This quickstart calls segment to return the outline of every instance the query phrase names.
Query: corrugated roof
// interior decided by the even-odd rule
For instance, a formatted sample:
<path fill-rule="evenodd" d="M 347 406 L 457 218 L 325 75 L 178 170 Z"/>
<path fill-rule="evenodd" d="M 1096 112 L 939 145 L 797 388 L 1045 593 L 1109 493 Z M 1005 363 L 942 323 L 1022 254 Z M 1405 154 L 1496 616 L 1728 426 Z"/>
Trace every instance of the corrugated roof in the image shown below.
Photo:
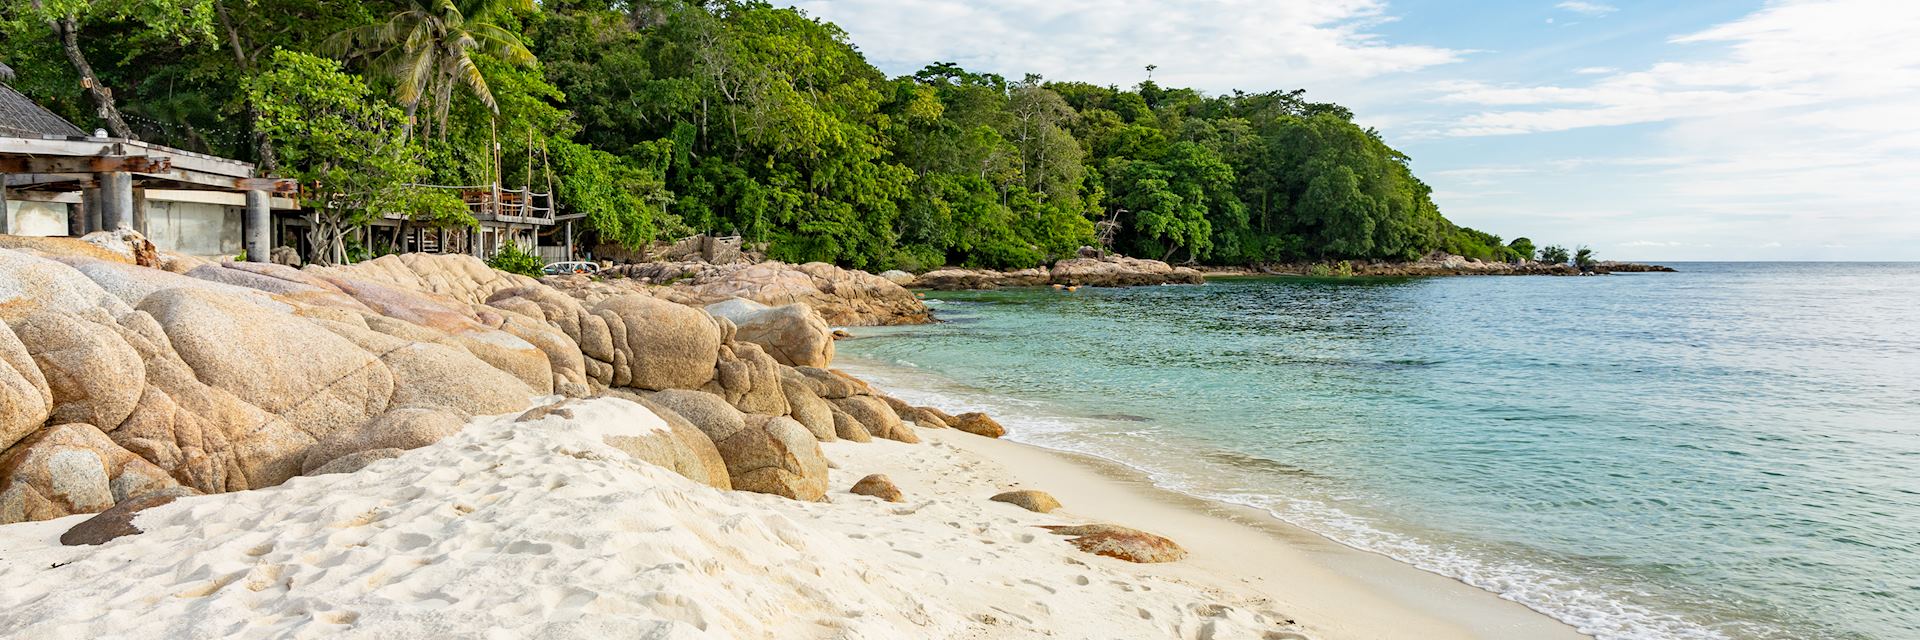
<path fill-rule="evenodd" d="M 13 137 L 72 136 L 84 136 L 85 132 L 76 126 L 44 108 L 5 84 L 0 84 L 0 135 Z"/>

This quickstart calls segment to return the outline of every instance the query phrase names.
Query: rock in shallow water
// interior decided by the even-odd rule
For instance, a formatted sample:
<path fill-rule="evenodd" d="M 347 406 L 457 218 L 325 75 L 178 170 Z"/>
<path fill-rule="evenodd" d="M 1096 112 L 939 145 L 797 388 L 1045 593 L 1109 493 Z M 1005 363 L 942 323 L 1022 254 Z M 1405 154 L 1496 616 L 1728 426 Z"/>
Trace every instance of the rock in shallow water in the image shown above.
<path fill-rule="evenodd" d="M 1094 524 L 1071 526 L 1043 526 L 1056 535 L 1071 536 L 1070 542 L 1083 551 L 1137 563 L 1153 563 L 1177 561 L 1187 556 L 1186 550 L 1170 539 L 1146 532 L 1111 524 Z"/>
<path fill-rule="evenodd" d="M 1005 428 L 986 414 L 978 412 L 972 412 L 955 416 L 953 420 L 947 422 L 948 426 L 971 434 L 994 438 L 999 438 L 1006 434 Z"/>

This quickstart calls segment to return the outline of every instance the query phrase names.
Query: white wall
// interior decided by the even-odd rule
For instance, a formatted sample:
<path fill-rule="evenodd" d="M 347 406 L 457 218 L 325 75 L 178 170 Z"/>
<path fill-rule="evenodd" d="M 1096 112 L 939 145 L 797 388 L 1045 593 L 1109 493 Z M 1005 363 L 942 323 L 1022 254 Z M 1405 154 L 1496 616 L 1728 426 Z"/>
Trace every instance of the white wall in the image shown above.
<path fill-rule="evenodd" d="M 241 251 L 241 208 L 216 204 L 154 200 L 150 197 L 147 201 L 146 235 L 158 248 L 198 256 L 234 255 Z"/>
<path fill-rule="evenodd" d="M 9 228 L 0 230 L 7 234 L 29 236 L 66 236 L 68 232 L 68 218 L 70 205 L 62 203 L 53 203 L 9 200 L 5 203 L 8 210 L 7 223 Z"/>

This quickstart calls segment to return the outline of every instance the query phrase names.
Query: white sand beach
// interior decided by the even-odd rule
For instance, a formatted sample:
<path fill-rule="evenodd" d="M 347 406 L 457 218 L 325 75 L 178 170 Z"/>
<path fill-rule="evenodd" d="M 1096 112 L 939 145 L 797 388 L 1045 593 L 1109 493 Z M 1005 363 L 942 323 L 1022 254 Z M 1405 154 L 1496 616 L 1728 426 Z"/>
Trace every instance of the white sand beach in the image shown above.
<path fill-rule="evenodd" d="M 1265 523 L 1244 513 L 1181 499 L 1058 453 L 949 430 L 920 430 L 926 444 L 825 442 L 832 469 L 828 503 L 806 503 L 755 493 L 718 491 L 628 456 L 604 440 L 658 427 L 647 410 L 622 399 L 572 401 L 573 416 L 514 423 L 511 415 L 480 418 L 452 437 L 352 473 L 295 478 L 278 487 L 181 499 L 135 516 L 142 533 L 95 546 L 62 547 L 56 538 L 86 515 L 0 527 L 0 630 L 20 638 L 185 637 L 902 638 L 1578 638 L 1570 628 L 1470 587 Z M 1082 552 L 1038 526 L 1109 521 L 1173 537 L 1193 554 L 1181 562 L 1142 566 Z M 1006 488 L 1044 488 L 1065 504 L 1046 515 L 986 499 Z M 846 492 L 853 482 L 870 473 L 887 473 L 906 495 L 899 504 Z"/>

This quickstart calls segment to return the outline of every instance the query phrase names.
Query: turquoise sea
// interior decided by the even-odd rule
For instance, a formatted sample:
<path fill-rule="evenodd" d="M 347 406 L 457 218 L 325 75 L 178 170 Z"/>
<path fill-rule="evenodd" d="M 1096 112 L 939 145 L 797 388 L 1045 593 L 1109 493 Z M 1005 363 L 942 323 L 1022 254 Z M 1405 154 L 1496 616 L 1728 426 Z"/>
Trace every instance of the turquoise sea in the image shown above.
<path fill-rule="evenodd" d="M 1405 279 L 1232 278 L 1201 286 L 929 293 L 941 325 L 869 329 L 840 344 L 841 361 L 910 401 L 994 412 L 1020 441 L 1106 457 L 1133 466 L 1162 486 L 1206 498 L 1254 506 L 1334 540 L 1465 581 L 1574 624 L 1601 638 L 1920 638 L 1920 263 L 1678 263 L 1679 273 L 1583 277 L 1472 277 Z"/>

